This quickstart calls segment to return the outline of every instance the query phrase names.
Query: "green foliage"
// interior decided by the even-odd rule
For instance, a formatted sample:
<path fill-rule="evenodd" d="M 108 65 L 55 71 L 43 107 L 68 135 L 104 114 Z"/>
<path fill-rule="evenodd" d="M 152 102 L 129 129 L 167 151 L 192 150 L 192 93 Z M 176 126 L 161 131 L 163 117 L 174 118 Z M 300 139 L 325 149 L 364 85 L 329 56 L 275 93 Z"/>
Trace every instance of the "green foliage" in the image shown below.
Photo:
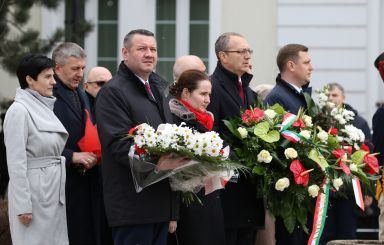
<path fill-rule="evenodd" d="M 53 49 L 57 42 L 63 41 L 64 35 L 64 30 L 58 29 L 50 36 L 44 39 L 40 37 L 40 33 L 36 30 L 32 29 L 26 29 L 25 25 L 27 24 L 30 18 L 30 11 L 33 6 L 37 4 L 52 9 L 56 8 L 62 0 L 16 0 L 12 1 L 2 1 L 0 11 L 0 65 L 11 75 L 15 75 L 17 66 L 20 59 L 27 54 L 32 53 L 36 53 L 47 54 Z M 83 20 L 77 27 L 78 27 L 73 39 L 65 40 L 76 42 L 80 37 L 84 37 L 94 27 L 88 22 Z M 15 31 L 10 32 L 11 29 Z"/>

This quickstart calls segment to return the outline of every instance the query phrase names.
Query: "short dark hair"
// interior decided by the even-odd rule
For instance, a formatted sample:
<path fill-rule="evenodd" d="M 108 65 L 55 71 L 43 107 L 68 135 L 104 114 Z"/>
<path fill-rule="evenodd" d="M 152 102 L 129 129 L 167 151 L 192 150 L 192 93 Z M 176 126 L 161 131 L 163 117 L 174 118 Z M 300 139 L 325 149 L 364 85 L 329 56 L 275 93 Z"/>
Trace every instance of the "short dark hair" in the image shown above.
<path fill-rule="evenodd" d="M 170 86 L 169 93 L 173 96 L 178 99 L 181 97 L 182 92 L 184 88 L 188 89 L 188 91 L 192 92 L 197 89 L 200 81 L 206 80 L 210 81 L 208 75 L 198 70 L 187 70 L 182 73 L 177 81 Z"/>
<path fill-rule="evenodd" d="M 281 73 L 284 70 L 285 66 L 289 60 L 295 61 L 296 63 L 299 58 L 299 53 L 300 51 L 304 52 L 308 52 L 308 47 L 305 46 L 300 44 L 290 44 L 286 45 L 279 50 L 276 60 L 277 61 L 277 65 Z"/>
<path fill-rule="evenodd" d="M 380 54 L 376 59 L 374 63 L 375 66 L 378 70 L 379 66 L 379 62 L 384 60 L 384 52 Z"/>
<path fill-rule="evenodd" d="M 21 59 L 17 68 L 16 72 L 19 82 L 21 88 L 23 89 L 28 88 L 28 84 L 25 77 L 29 76 L 35 80 L 37 80 L 38 75 L 44 70 L 47 69 L 56 67 L 55 66 L 55 62 L 51 59 L 46 56 L 37 54 L 28 54 Z"/>
<path fill-rule="evenodd" d="M 235 32 L 226 32 L 228 33 L 224 33 L 219 36 L 215 43 L 215 52 L 218 59 L 219 59 L 219 52 L 224 51 L 229 49 L 229 45 L 230 37 L 233 36 L 244 37 L 240 34 Z"/>
<path fill-rule="evenodd" d="M 150 36 L 155 37 L 154 33 L 148 30 L 144 29 L 137 29 L 129 32 L 124 38 L 124 47 L 128 49 L 130 48 L 132 44 L 132 40 L 133 36 L 137 34 L 146 36 Z"/>

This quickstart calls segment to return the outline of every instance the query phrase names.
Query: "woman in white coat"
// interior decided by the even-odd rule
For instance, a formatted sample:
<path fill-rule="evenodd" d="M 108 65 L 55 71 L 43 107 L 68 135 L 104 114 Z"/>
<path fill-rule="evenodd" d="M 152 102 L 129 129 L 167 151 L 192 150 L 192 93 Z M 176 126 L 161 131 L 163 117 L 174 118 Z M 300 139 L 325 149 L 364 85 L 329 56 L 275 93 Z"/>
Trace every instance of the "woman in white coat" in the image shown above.
<path fill-rule="evenodd" d="M 65 201 L 65 160 L 61 155 L 68 136 L 67 132 L 53 112 L 55 99 L 52 95 L 52 89 L 56 82 L 53 77 L 54 62 L 46 56 L 38 55 L 28 55 L 22 59 L 17 69 L 17 74 L 20 85 L 16 92 L 15 100 L 7 112 L 4 123 L 4 139 L 6 147 L 8 170 L 10 178 L 8 193 L 10 227 L 13 245 L 27 244 L 46 245 L 54 245 L 68 244 Z"/>

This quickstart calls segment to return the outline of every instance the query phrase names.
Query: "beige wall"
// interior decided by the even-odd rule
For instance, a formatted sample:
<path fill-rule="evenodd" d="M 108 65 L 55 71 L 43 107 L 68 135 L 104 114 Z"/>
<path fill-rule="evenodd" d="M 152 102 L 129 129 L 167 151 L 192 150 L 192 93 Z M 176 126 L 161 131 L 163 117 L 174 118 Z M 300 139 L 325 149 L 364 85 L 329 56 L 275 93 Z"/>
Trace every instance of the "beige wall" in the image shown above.
<path fill-rule="evenodd" d="M 277 71 L 275 59 L 277 52 L 277 7 L 276 0 L 240 0 L 236 1 L 230 0 L 224 0 L 222 4 L 222 21 L 221 26 L 222 32 L 234 31 L 244 35 L 250 44 L 254 51 L 253 58 L 253 71 L 254 77 L 252 82 L 253 84 L 268 83 L 274 84 Z"/>
<path fill-rule="evenodd" d="M 20 86 L 19 85 L 16 75 L 12 76 L 8 73 L 0 66 L 0 100 L 3 98 L 13 98 L 15 94 L 16 88 Z M 35 5 L 31 10 L 30 15 L 31 17 L 26 28 L 31 28 L 35 29 L 40 27 L 41 25 L 41 15 L 40 6 Z"/>

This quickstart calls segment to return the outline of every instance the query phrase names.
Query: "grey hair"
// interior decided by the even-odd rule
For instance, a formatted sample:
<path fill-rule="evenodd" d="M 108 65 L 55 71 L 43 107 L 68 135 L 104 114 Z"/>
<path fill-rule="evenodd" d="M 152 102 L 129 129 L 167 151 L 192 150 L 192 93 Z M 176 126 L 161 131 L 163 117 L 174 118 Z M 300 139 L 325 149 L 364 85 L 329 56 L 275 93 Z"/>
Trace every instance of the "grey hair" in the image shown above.
<path fill-rule="evenodd" d="M 146 36 L 150 36 L 155 37 L 154 33 L 148 30 L 144 29 L 137 29 L 129 32 L 124 38 L 124 47 L 128 49 L 130 48 L 132 44 L 132 40 L 133 36 L 137 34 Z"/>
<path fill-rule="evenodd" d="M 333 90 L 337 88 L 338 89 L 342 92 L 343 96 L 345 92 L 343 86 L 338 83 L 334 82 L 335 83 L 330 83 L 328 84 L 329 88 L 329 90 Z"/>
<path fill-rule="evenodd" d="M 229 46 L 229 41 L 231 36 L 236 36 L 240 37 L 244 38 L 243 37 L 241 34 L 234 32 L 226 32 L 228 33 L 224 33 L 219 36 L 215 43 L 215 52 L 218 59 L 219 59 L 219 52 L 223 51 L 228 50 Z"/>
<path fill-rule="evenodd" d="M 81 59 L 85 59 L 86 55 L 84 49 L 77 44 L 72 42 L 64 42 L 59 45 L 53 50 L 52 57 L 53 61 L 57 64 L 61 65 L 65 65 L 66 62 L 68 58 L 72 57 Z"/>

